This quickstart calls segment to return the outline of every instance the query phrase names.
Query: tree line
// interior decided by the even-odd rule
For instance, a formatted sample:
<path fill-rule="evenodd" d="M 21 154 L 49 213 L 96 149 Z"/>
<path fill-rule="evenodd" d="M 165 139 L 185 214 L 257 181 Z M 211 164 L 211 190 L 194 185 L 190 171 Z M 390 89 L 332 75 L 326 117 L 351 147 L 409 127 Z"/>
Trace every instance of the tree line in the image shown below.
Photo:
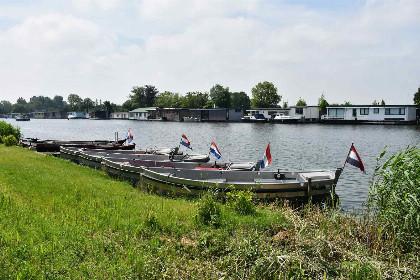
<path fill-rule="evenodd" d="M 88 98 L 83 98 L 76 94 L 70 94 L 66 102 L 62 96 L 57 95 L 53 98 L 42 96 L 32 96 L 28 102 L 20 96 L 14 104 L 6 100 L 0 101 L 0 114 L 21 113 L 28 113 L 38 111 L 83 111 L 88 112 L 94 110 L 104 110 L 112 112 L 119 111 L 130 111 L 137 108 L 148 107 L 173 108 L 230 108 L 247 110 L 252 107 L 257 108 L 276 108 L 281 107 L 279 104 L 282 98 L 277 89 L 271 82 L 265 81 L 259 83 L 251 89 L 252 99 L 244 92 L 231 92 L 229 88 L 218 84 L 212 87 L 209 92 L 188 92 L 183 95 L 174 92 L 166 91 L 160 93 L 155 86 L 151 85 L 138 86 L 134 86 L 126 101 L 120 106 L 109 101 L 95 100 Z M 326 106 L 352 105 L 347 101 L 341 104 L 335 103 L 328 103 L 323 93 L 318 100 L 318 105 L 321 111 L 326 111 Z M 418 90 L 414 95 L 414 104 L 420 107 L 420 86 Z M 300 97 L 295 106 L 306 106 L 307 104 L 305 100 Z M 385 105 L 383 98 L 380 102 L 374 100 L 371 105 Z M 283 109 L 289 106 L 287 102 L 283 102 Z"/>

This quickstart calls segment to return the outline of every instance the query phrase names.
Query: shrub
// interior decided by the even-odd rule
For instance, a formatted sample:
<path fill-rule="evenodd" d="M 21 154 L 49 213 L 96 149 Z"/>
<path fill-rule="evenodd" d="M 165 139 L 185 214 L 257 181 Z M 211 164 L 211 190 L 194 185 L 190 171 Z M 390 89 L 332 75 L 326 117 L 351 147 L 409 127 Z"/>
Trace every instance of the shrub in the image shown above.
<path fill-rule="evenodd" d="M 17 145 L 18 143 L 18 142 L 14 135 L 8 135 L 10 136 L 2 137 L 2 141 L 6 146 L 10 146 Z"/>
<path fill-rule="evenodd" d="M 419 249 L 420 245 L 420 150 L 416 146 L 409 147 L 403 152 L 391 156 L 388 160 L 384 161 L 385 149 L 377 159 L 377 164 L 374 174 L 371 188 L 367 202 L 369 212 L 372 216 L 383 228 L 383 232 L 393 239 L 394 245 L 398 246 L 402 245 L 402 249 L 410 251 Z"/>
<path fill-rule="evenodd" d="M 198 215 L 197 217 L 199 221 L 207 225 L 212 225 L 218 228 L 221 224 L 221 217 L 222 215 L 221 204 L 217 201 L 216 194 L 209 192 L 202 197 L 201 198 L 198 203 Z"/>
<path fill-rule="evenodd" d="M 256 208 L 252 200 L 253 195 L 251 191 L 247 190 L 246 191 L 240 190 L 234 190 L 226 194 L 227 199 L 229 206 L 235 210 L 238 214 L 247 215 L 255 214 L 256 210 Z"/>
<path fill-rule="evenodd" d="M 0 121 L 0 137 L 3 136 L 3 137 L 6 136 L 12 135 L 17 139 L 18 139 L 22 136 L 19 128 L 16 128 L 9 124 L 3 121 Z"/>

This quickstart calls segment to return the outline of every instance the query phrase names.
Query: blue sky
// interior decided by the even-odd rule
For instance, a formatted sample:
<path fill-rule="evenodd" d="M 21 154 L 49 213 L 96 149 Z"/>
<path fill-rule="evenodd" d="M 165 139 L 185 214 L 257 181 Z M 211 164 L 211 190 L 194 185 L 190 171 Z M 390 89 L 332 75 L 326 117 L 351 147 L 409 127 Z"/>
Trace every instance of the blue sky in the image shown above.
<path fill-rule="evenodd" d="M 249 0 L 234 1 L 210 0 L 140 0 L 4 1 L 0 0 L 0 99 L 15 102 L 18 97 L 30 98 L 35 95 L 54 96 L 75 93 L 85 98 L 108 100 L 120 104 L 125 101 L 132 87 L 153 84 L 162 92 L 167 90 L 184 94 L 189 91 L 208 91 L 217 83 L 228 87 L 233 91 L 243 91 L 251 95 L 251 89 L 259 82 L 268 80 L 274 84 L 285 101 L 292 105 L 301 97 L 309 104 L 315 104 L 323 92 L 329 102 L 340 103 L 348 101 L 354 104 L 370 104 L 374 100 L 384 99 L 388 104 L 412 104 L 413 95 L 420 85 L 420 22 L 420 2 L 416 0 L 356 1 L 275 1 Z"/>

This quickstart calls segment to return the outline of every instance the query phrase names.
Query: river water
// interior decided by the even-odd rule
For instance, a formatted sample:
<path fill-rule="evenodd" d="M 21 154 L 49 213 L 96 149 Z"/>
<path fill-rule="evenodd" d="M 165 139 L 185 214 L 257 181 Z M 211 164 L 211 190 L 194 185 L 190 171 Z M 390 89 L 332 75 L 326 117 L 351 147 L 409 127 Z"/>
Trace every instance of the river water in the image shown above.
<path fill-rule="evenodd" d="M 17 122 L 13 119 L 1 119 L 20 128 L 24 136 L 42 139 L 77 140 L 114 140 L 114 132 L 118 132 L 122 139 L 130 128 L 138 149 L 161 147 L 173 147 L 178 146 L 182 134 L 187 135 L 192 145 L 194 153 L 208 153 L 211 141 L 216 143 L 222 155 L 221 161 L 257 161 L 263 157 L 267 143 L 270 142 L 272 162 L 267 170 L 333 169 L 342 166 L 353 142 L 365 166 L 366 175 L 353 166 L 347 165 L 339 180 L 336 190 L 343 208 L 347 210 L 362 209 L 369 192 L 369 185 L 376 163 L 376 159 L 387 145 L 387 154 L 403 151 L 408 145 L 420 145 L 420 126 L 368 125 L 333 125 L 311 124 L 270 124 L 234 123 L 200 123 L 161 122 L 122 120 L 74 120 L 32 119 L 28 122 Z M 185 153 L 186 149 L 181 148 Z"/>

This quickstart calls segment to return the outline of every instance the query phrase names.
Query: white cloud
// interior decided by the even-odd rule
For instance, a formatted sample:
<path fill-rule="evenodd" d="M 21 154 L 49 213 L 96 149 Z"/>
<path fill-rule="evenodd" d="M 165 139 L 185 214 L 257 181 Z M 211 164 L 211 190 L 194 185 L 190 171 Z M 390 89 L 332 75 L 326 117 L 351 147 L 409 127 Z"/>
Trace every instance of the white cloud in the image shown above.
<path fill-rule="evenodd" d="M 138 3 L 106 2 L 102 8 L 98 6 L 99 11 L 94 10 L 95 1 L 85 2 L 83 7 L 74 2 L 76 9 L 65 15 L 57 13 L 27 17 L 18 25 L 0 34 L 0 90 L 2 97 L 4 93 L 26 95 L 78 93 L 82 96 L 123 103 L 133 85 L 154 84 L 160 91 L 169 90 L 184 93 L 188 91 L 208 91 L 216 82 L 228 87 L 232 90 L 250 92 L 252 87 L 260 81 L 269 80 L 275 84 L 285 99 L 292 105 L 300 96 L 313 105 L 323 91 L 330 102 L 368 103 L 383 98 L 389 103 L 407 103 L 406 93 L 417 90 L 420 74 L 420 39 L 415 35 L 420 28 L 420 6 L 417 1 L 369 1 L 364 5 L 351 11 L 339 12 L 293 5 L 277 5 L 261 1 L 194 1 L 190 0 L 162 1 L 145 0 Z"/>

